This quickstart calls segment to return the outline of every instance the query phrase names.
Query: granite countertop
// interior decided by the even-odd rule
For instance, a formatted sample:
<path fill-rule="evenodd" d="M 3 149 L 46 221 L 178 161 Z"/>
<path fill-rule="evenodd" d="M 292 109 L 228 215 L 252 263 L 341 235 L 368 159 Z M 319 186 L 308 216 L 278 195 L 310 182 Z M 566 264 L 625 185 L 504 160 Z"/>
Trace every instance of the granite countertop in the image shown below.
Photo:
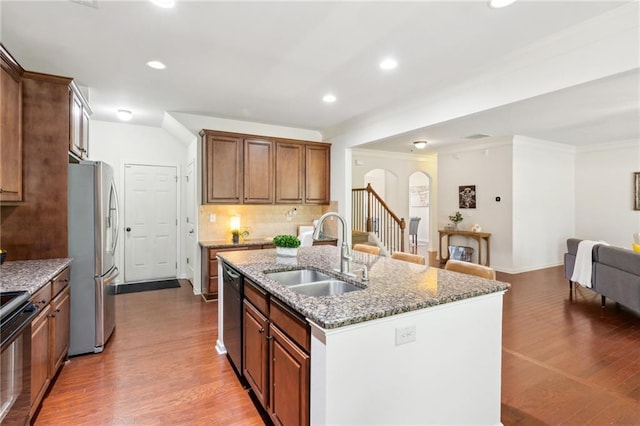
<path fill-rule="evenodd" d="M 333 270 L 339 267 L 340 248 L 332 246 L 313 246 L 299 249 L 297 258 L 278 257 L 275 250 L 222 252 L 217 255 L 254 282 L 321 327 L 328 329 L 349 325 L 492 293 L 506 291 L 511 286 L 506 283 L 374 255 L 352 251 L 352 271 L 357 272 L 364 265 L 368 266 L 369 282 L 362 282 L 358 273 L 358 278 L 350 278 Z M 296 293 L 272 279 L 264 272 L 272 272 L 304 268 L 315 269 L 364 289 L 334 296 L 312 297 Z"/>
<path fill-rule="evenodd" d="M 60 258 L 58 259 L 27 260 L 6 262 L 0 266 L 0 291 L 6 292 L 11 291 L 27 291 L 32 295 L 68 266 L 72 263 L 72 258 Z"/>
<path fill-rule="evenodd" d="M 207 240 L 199 241 L 200 246 L 204 248 L 215 248 L 219 249 L 224 248 L 240 247 L 249 246 L 258 246 L 267 245 L 272 243 L 273 238 L 264 238 L 250 239 L 244 240 L 240 239 L 240 242 L 235 244 L 230 240 Z M 336 241 L 336 238 L 321 238 L 316 241 Z"/>
<path fill-rule="evenodd" d="M 199 241 L 200 246 L 204 248 L 228 248 L 235 247 L 254 246 L 258 246 L 272 244 L 272 238 L 259 238 L 255 239 L 251 239 L 245 240 L 240 239 L 240 242 L 234 244 L 231 239 L 223 240 L 209 240 Z"/>

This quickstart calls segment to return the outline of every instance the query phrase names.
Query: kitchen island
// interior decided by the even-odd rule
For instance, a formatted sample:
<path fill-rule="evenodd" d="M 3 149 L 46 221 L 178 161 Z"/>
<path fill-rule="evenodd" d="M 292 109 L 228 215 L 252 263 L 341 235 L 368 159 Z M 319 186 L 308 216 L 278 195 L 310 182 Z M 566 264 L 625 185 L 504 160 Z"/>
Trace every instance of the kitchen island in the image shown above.
<path fill-rule="evenodd" d="M 276 257 L 275 250 L 222 252 L 217 256 L 273 297 L 307 319 L 311 332 L 310 353 L 309 418 L 311 424 L 500 424 L 502 297 L 509 284 L 357 252 L 353 253 L 352 270 L 358 278 L 348 277 L 333 270 L 339 266 L 339 248 L 324 246 L 300 249 L 297 258 Z M 357 286 L 362 290 L 332 296 L 316 297 L 302 295 L 280 284 L 264 273 L 303 268 L 314 269 Z M 369 281 L 363 281 L 358 271 L 367 266 Z M 219 352 L 224 352 L 224 335 L 220 334 L 217 346 Z M 219 309 L 219 322 L 224 322 L 224 311 Z M 221 278 L 219 292 L 223 290 Z"/>

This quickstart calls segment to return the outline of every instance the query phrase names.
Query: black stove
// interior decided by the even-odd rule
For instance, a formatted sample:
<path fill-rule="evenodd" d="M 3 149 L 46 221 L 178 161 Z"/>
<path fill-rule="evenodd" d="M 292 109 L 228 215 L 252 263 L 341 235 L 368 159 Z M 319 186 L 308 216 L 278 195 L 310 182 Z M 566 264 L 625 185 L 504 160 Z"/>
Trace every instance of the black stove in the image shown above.
<path fill-rule="evenodd" d="M 30 294 L 26 291 L 15 291 L 11 292 L 0 292 L 0 346 L 4 346 L 5 342 L 10 341 L 14 336 L 18 332 L 34 317 L 38 309 L 35 305 L 30 302 Z"/>
<path fill-rule="evenodd" d="M 36 305 L 30 302 L 30 294 L 26 291 L 16 291 L 12 292 L 0 292 L 0 390 L 0 424 L 23 425 L 28 424 L 31 388 L 30 384 L 31 378 L 31 322 L 38 313 L 39 309 Z"/>

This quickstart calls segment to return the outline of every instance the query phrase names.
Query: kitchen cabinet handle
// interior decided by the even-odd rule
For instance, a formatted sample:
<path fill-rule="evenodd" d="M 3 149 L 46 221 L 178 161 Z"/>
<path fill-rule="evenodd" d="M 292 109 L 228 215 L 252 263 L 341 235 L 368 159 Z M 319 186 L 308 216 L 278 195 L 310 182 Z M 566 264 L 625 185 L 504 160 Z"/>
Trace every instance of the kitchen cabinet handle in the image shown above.
<path fill-rule="evenodd" d="M 58 308 L 59 309 L 57 309 L 54 311 L 58 313 L 62 311 Z"/>
<path fill-rule="evenodd" d="M 266 337 L 267 340 L 271 340 L 273 337 L 269 335 L 267 336 Z"/>
<path fill-rule="evenodd" d="M 263 333 L 265 331 L 264 328 L 261 327 L 258 331 L 259 333 Z"/>
<path fill-rule="evenodd" d="M 126 229 L 127 232 L 130 232 L 131 230 L 130 226 L 129 228 L 128 226 Z"/>
<path fill-rule="evenodd" d="M 44 299 L 39 302 L 39 303 L 43 305 L 44 305 L 48 302 Z"/>
<path fill-rule="evenodd" d="M 51 314 L 46 315 L 50 318 L 55 318 L 56 315 L 52 314 Z"/>

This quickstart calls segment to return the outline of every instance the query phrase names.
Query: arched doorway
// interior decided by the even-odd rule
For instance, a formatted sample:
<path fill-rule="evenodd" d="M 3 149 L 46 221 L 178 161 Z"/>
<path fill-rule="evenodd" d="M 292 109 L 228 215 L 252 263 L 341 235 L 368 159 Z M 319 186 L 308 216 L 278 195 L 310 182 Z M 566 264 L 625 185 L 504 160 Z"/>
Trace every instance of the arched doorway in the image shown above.
<path fill-rule="evenodd" d="M 421 171 L 413 172 L 409 177 L 409 218 L 419 217 L 420 219 L 417 231 L 417 247 L 411 247 L 411 251 L 418 252 L 421 246 L 428 248 L 430 231 L 429 227 L 430 219 L 430 187 L 431 179 L 427 174 Z"/>
<path fill-rule="evenodd" d="M 373 188 L 392 210 L 397 211 L 399 206 L 398 200 L 399 198 L 397 189 L 399 184 L 399 180 L 398 176 L 386 169 L 373 169 L 364 174 L 364 186 L 370 183 Z"/>

